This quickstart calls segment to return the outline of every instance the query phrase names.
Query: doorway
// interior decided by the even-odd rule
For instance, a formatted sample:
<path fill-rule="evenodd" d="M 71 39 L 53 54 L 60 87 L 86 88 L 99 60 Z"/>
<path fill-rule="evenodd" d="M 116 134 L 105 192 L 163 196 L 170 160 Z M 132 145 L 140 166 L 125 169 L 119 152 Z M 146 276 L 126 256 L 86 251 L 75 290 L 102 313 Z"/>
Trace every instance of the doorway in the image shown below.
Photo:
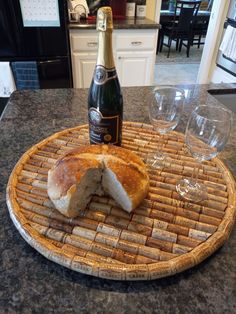
<path fill-rule="evenodd" d="M 154 84 L 156 85 L 171 84 L 169 85 L 182 84 L 196 84 L 197 80 L 206 39 L 206 33 L 201 36 L 201 43 L 199 46 L 195 44 L 190 48 L 190 53 L 188 58 L 186 52 L 186 47 L 182 47 L 181 51 L 176 51 L 176 42 L 172 40 L 171 51 L 168 59 L 167 54 L 168 48 L 165 46 L 163 46 L 162 51 L 158 51 L 156 57 L 155 72 L 155 76 Z M 156 4 L 156 21 L 161 24 L 165 21 L 168 21 L 167 18 L 172 17 L 168 11 L 172 11 L 172 14 L 174 14 L 172 6 L 174 4 L 168 0 L 157 1 Z M 200 20 L 206 19 L 210 20 L 211 11 L 213 4 L 213 0 L 207 1 L 202 1 L 199 13 L 198 19 Z M 164 42 L 166 42 L 168 38 L 164 38 Z"/>

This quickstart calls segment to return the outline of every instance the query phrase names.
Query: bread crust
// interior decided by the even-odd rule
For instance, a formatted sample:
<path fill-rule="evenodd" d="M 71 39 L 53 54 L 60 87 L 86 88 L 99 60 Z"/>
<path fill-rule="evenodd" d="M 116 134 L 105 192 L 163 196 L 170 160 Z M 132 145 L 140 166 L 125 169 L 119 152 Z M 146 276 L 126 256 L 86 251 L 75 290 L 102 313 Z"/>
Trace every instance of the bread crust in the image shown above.
<path fill-rule="evenodd" d="M 56 164 L 48 171 L 48 195 L 58 210 L 65 215 L 70 216 L 70 201 L 67 202 L 67 208 L 62 207 L 65 205 L 60 204 L 60 199 L 70 199 L 75 190 L 80 188 L 80 183 L 90 169 L 93 169 L 101 172 L 101 177 L 105 172 L 102 171 L 107 168 L 113 172 L 115 179 L 114 184 L 121 184 L 123 191 L 127 196 L 130 202 L 128 207 L 123 209 L 129 212 L 138 206 L 142 200 L 146 197 L 149 189 L 149 179 L 145 165 L 141 159 L 134 153 L 126 149 L 111 145 L 105 145 L 93 145 L 81 146 L 70 151 L 57 160 Z M 79 213 L 81 208 L 77 208 Z M 74 210 L 72 215 L 75 216 Z M 102 185 L 102 181 L 98 184 Z M 119 199 L 115 199 L 119 202 Z"/>
<path fill-rule="evenodd" d="M 82 178 L 90 168 L 97 169 L 101 168 L 101 164 L 98 160 L 94 159 L 88 159 L 82 158 L 78 155 L 79 156 L 73 156 L 67 155 L 58 160 L 53 168 L 49 171 L 48 180 L 48 189 L 50 194 L 50 198 L 57 199 L 67 194 L 69 189 L 74 185 L 81 181 Z"/>

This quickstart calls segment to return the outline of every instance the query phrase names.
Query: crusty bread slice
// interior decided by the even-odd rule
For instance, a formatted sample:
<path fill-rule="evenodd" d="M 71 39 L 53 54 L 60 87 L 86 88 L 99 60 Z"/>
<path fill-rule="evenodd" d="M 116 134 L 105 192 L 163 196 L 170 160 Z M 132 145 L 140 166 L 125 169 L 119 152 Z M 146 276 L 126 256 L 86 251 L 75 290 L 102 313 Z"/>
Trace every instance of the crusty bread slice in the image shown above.
<path fill-rule="evenodd" d="M 66 156 L 58 160 L 54 168 L 49 171 L 48 176 L 48 194 L 57 209 L 66 216 L 70 217 L 74 217 L 78 215 L 78 210 L 84 210 L 89 202 L 93 194 L 103 195 L 103 191 L 99 191 L 102 173 L 102 166 L 100 162 L 93 158 L 82 158 L 82 156 L 74 157 Z"/>
<path fill-rule="evenodd" d="M 140 204 L 147 194 L 149 187 L 149 180 L 145 166 L 141 159 L 133 153 L 125 149 L 110 145 L 91 145 L 89 146 L 83 146 L 71 151 L 57 161 L 54 167 L 48 172 L 48 194 L 57 209 L 63 214 L 69 217 L 73 217 L 77 216 L 80 210 L 84 210 L 94 194 L 101 195 L 107 193 L 114 198 L 121 207 L 129 213 Z"/>

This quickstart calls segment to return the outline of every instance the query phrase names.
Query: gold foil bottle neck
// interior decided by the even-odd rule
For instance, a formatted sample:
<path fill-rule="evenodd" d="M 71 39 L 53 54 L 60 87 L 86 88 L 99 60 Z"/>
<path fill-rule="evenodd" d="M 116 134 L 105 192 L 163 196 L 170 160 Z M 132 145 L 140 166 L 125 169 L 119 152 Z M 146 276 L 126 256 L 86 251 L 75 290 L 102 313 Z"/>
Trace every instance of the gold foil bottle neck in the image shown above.
<path fill-rule="evenodd" d="M 102 31 L 104 32 L 108 30 L 112 30 L 113 28 L 113 24 L 112 11 L 111 7 L 102 7 L 98 9 L 97 16 L 97 31 Z"/>

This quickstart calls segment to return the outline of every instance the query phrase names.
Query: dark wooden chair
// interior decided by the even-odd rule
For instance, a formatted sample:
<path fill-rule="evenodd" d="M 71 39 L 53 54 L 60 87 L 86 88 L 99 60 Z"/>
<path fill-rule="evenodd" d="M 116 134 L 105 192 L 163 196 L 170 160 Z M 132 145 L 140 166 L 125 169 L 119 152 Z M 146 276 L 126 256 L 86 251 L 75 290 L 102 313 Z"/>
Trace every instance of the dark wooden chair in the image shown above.
<path fill-rule="evenodd" d="M 206 42 L 202 41 L 202 38 L 206 36 L 207 31 L 209 22 L 209 16 L 204 18 L 203 18 L 200 20 L 195 22 L 193 28 L 193 45 L 197 45 L 199 49 L 200 47 L 200 45 L 202 45 Z"/>
<path fill-rule="evenodd" d="M 193 29 L 195 21 L 201 2 L 202 1 L 189 1 L 177 0 L 176 3 L 173 19 L 170 26 L 166 26 L 164 25 L 160 33 L 160 52 L 162 51 L 163 45 L 168 47 L 167 59 L 169 56 L 172 43 L 173 40 L 176 41 L 176 50 L 181 51 L 183 40 L 187 42 L 186 46 L 187 48 L 186 53 L 189 58 L 189 54 L 190 48 L 193 43 Z M 168 42 L 166 44 L 164 41 L 165 35 L 168 39 Z"/>

